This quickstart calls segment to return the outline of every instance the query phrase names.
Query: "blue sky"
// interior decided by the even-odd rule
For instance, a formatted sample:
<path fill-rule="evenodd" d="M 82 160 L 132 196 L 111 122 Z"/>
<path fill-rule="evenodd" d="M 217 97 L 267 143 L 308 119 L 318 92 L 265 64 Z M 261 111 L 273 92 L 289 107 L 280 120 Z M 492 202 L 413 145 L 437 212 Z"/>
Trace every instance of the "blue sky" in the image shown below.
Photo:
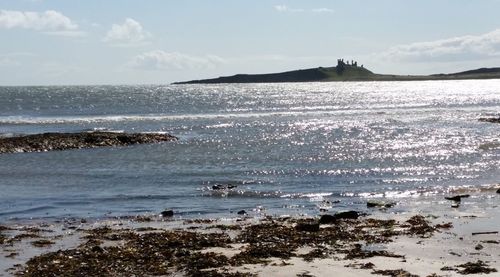
<path fill-rule="evenodd" d="M 177 81 L 243 73 L 273 72 L 303 68 L 334 65 L 339 57 L 357 60 L 373 71 L 380 73 L 411 74 L 445 73 L 481 67 L 500 67 L 500 0 L 421 0 L 417 1 L 389 0 L 350 0 L 338 1 L 304 0 L 300 1 L 186 0 L 181 1 L 159 0 L 0 0 L 0 85 L 101 84 L 163 84 Z"/>

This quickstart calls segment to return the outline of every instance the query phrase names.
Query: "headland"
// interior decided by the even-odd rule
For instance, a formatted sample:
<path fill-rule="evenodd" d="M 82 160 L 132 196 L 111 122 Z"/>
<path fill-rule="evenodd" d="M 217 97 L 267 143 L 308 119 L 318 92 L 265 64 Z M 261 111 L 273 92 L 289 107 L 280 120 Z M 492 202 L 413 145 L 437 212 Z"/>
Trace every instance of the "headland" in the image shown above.
<path fill-rule="evenodd" d="M 339 58 L 336 66 L 330 67 L 321 67 L 296 70 L 278 73 L 258 74 L 240 74 L 210 79 L 193 80 L 173 83 L 176 84 L 213 84 L 236 83 L 270 83 L 293 82 L 318 82 L 353 81 L 414 81 L 437 80 L 456 80 L 479 79 L 496 79 L 500 78 L 500 68 L 483 68 L 454 73 L 446 74 L 418 75 L 405 75 L 383 74 L 374 73 L 362 65 L 358 65 L 358 61 L 345 61 Z"/>

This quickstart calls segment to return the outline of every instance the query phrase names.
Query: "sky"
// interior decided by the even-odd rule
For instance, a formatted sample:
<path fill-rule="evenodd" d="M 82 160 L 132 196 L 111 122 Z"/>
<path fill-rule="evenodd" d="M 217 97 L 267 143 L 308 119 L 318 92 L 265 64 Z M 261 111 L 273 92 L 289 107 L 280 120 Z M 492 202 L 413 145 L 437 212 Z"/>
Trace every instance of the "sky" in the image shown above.
<path fill-rule="evenodd" d="M 399 74 L 421 74 L 448 73 L 483 67 L 500 67 L 500 0 L 289 0 L 245 0 L 142 0 L 0 0 L 0 85 L 83 85 L 106 84 L 166 84 L 177 81 L 215 77 L 240 73 L 265 73 L 323 66 L 335 66 L 337 58 L 353 59 L 376 73 Z"/>

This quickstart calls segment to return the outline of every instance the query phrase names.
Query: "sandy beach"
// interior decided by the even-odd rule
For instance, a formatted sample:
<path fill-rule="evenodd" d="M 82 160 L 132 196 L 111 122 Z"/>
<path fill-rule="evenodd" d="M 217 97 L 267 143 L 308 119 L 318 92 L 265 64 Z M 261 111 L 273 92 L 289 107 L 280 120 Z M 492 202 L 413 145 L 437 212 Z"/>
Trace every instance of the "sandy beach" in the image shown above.
<path fill-rule="evenodd" d="M 114 218 L 95 220 L 70 219 L 52 222 L 14 222 L 1 226 L 0 275 L 41 276 L 78 275 L 91 276 L 138 276 L 149 275 L 172 276 L 421 276 L 478 276 L 482 275 L 499 276 L 500 238 L 500 218 L 498 202 L 500 194 L 491 191 L 479 193 L 461 201 L 460 208 L 450 208 L 451 201 L 433 198 L 416 200 L 414 206 L 398 207 L 405 212 L 395 212 L 390 209 L 374 209 L 368 215 L 330 211 L 322 216 L 282 217 L 244 215 L 215 219 L 184 219 L 180 216 L 164 217 L 153 215 L 125 218 Z M 481 208 L 473 203 L 480 201 L 489 208 Z"/>
<path fill-rule="evenodd" d="M 185 277 L 456 277 L 461 276 L 500 277 L 500 15 L 500 0 L 462 1 L 399 0 L 343 1 L 284 0 L 280 1 L 135 1 L 0 0 L 0 255 L 0 276 L 47 277 L 123 277 L 162 276 Z"/>

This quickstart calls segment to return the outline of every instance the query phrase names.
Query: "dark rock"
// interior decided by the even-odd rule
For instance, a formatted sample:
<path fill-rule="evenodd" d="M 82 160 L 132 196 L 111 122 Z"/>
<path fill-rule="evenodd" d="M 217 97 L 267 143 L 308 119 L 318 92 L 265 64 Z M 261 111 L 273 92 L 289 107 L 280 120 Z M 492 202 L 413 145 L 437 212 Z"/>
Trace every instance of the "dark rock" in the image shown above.
<path fill-rule="evenodd" d="M 217 184 L 212 186 L 212 190 L 222 190 L 233 189 L 237 187 L 238 186 L 230 184 L 226 185 Z"/>
<path fill-rule="evenodd" d="M 358 219 L 360 215 L 360 213 L 355 211 L 347 211 L 345 212 L 340 212 L 335 214 L 334 216 L 338 219 Z"/>
<path fill-rule="evenodd" d="M 500 194 L 500 190 L 499 188 L 496 192 L 496 193 Z"/>
<path fill-rule="evenodd" d="M 213 185 L 212 188 L 212 190 L 220 190 L 224 189 L 224 186 L 220 185 Z"/>
<path fill-rule="evenodd" d="M 479 244 L 475 246 L 475 250 L 479 250 L 478 251 L 483 249 L 484 247 L 480 244 Z"/>
<path fill-rule="evenodd" d="M 174 211 L 172 210 L 164 210 L 166 211 L 162 211 L 161 214 L 162 217 L 173 217 L 174 215 Z"/>
<path fill-rule="evenodd" d="M 125 146 L 137 144 L 157 143 L 167 141 L 174 141 L 178 138 L 167 134 L 143 133 L 134 133 L 98 132 L 82 132 L 78 133 L 49 133 L 30 135 L 18 137 L 14 137 L 0 138 L 0 153 L 35 152 L 39 152 L 74 149 L 91 148 L 110 146 Z"/>
<path fill-rule="evenodd" d="M 394 202 L 389 202 L 373 200 L 369 200 L 368 202 L 367 200 L 367 207 L 370 208 L 391 208 L 395 206 L 397 204 Z"/>
<path fill-rule="evenodd" d="M 294 228 L 298 231 L 307 232 L 318 232 L 320 229 L 320 224 L 318 223 L 297 223 L 296 227 Z"/>
<path fill-rule="evenodd" d="M 337 213 L 334 215 L 322 215 L 320 218 L 319 223 L 322 224 L 332 224 L 341 219 L 357 219 L 362 215 L 358 212 L 354 211 L 348 211 L 344 212 L 341 212 Z"/>
<path fill-rule="evenodd" d="M 248 213 L 244 210 L 241 210 L 236 213 L 239 215 L 245 215 Z"/>
<path fill-rule="evenodd" d="M 461 202 L 462 197 L 463 198 L 467 198 L 471 196 L 467 194 L 462 194 L 464 195 L 457 195 L 449 197 L 445 197 L 446 200 L 449 200 L 457 202 Z"/>
<path fill-rule="evenodd" d="M 500 117 L 498 118 L 479 118 L 479 121 L 483 122 L 494 123 L 500 123 Z"/>
<path fill-rule="evenodd" d="M 326 214 L 320 217 L 319 223 L 322 224 L 332 224 L 336 222 L 337 220 L 337 218 L 335 216 Z"/>
<path fill-rule="evenodd" d="M 97 246 L 93 246 L 91 249 L 91 251 L 101 253 L 105 252 L 104 251 L 100 246 L 96 245 Z"/>

